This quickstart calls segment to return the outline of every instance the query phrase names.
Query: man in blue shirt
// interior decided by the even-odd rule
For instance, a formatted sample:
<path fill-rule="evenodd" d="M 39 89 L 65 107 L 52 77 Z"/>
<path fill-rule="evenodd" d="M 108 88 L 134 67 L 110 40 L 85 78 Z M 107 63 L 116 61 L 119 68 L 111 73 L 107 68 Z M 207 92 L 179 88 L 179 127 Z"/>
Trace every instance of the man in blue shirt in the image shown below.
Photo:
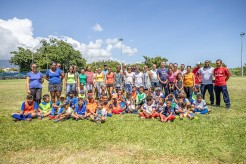
<path fill-rule="evenodd" d="M 159 81 L 162 91 L 163 91 L 164 88 L 165 94 L 165 98 L 168 94 L 167 81 L 167 76 L 166 78 L 168 70 L 169 69 L 165 68 L 166 63 L 165 62 L 161 62 L 161 66 L 157 71 L 157 77 Z"/>

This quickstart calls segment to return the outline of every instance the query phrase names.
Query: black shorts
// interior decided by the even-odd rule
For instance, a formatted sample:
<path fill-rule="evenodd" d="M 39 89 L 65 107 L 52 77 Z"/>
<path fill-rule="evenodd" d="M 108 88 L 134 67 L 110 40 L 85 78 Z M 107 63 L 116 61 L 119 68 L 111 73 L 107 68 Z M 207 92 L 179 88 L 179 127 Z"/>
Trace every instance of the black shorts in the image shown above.
<path fill-rule="evenodd" d="M 107 84 L 107 87 L 113 87 L 113 84 Z"/>
<path fill-rule="evenodd" d="M 62 92 L 62 83 L 58 84 L 49 84 L 48 87 L 49 92 Z"/>

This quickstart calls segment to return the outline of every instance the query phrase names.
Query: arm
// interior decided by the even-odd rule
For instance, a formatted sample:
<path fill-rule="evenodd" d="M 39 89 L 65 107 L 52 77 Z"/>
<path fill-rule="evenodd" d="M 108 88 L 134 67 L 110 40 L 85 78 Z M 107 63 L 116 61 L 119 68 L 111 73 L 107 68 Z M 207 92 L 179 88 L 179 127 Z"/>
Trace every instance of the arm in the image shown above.
<path fill-rule="evenodd" d="M 28 75 L 26 78 L 26 82 L 27 94 L 30 94 L 31 93 L 30 88 L 30 77 Z"/>
<path fill-rule="evenodd" d="M 150 71 L 148 71 L 149 76 L 150 80 L 151 82 L 152 80 L 152 75 Z"/>
<path fill-rule="evenodd" d="M 63 86 L 64 84 L 64 88 L 66 88 L 67 76 L 67 72 L 65 75 Z"/>

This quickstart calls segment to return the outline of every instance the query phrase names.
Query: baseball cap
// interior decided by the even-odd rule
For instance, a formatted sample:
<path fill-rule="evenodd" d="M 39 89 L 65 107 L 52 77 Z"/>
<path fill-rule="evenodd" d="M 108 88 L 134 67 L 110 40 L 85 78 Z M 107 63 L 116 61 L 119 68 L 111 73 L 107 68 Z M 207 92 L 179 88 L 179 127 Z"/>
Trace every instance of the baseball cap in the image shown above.
<path fill-rule="evenodd" d="M 63 94 L 59 97 L 62 98 L 66 98 L 65 94 Z"/>
<path fill-rule="evenodd" d="M 199 60 L 196 65 L 201 65 L 201 62 Z"/>

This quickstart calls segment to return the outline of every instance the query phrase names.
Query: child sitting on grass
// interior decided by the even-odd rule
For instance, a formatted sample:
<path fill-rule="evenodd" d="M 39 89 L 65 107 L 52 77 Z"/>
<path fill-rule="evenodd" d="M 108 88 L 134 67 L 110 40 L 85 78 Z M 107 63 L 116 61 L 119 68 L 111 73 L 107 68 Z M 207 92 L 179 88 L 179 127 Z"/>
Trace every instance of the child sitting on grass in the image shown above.
<path fill-rule="evenodd" d="M 146 95 L 144 92 L 144 88 L 145 87 L 141 86 L 140 85 L 139 92 L 136 97 L 137 110 L 138 109 L 140 109 L 142 105 L 143 105 L 145 101 Z"/>
<path fill-rule="evenodd" d="M 200 94 L 200 86 L 199 85 L 195 85 L 195 86 L 192 93 L 191 100 L 190 99 L 191 105 L 196 99 L 197 101 L 197 95 Z"/>
<path fill-rule="evenodd" d="M 135 107 L 135 102 L 132 97 L 132 94 L 131 93 L 127 93 L 126 106 L 126 113 L 131 113 L 138 114 L 138 113 Z"/>
<path fill-rule="evenodd" d="M 84 83 L 81 83 L 79 89 L 78 94 L 79 92 L 78 97 L 81 98 L 79 97 L 84 98 L 87 96 L 87 91 L 85 85 L 84 87 Z"/>
<path fill-rule="evenodd" d="M 52 114 L 52 102 L 50 100 L 50 96 L 48 94 L 44 94 L 46 95 L 43 95 L 43 102 L 40 103 L 39 106 L 38 110 L 40 115 L 39 118 L 46 117 Z"/>
<path fill-rule="evenodd" d="M 86 117 L 88 117 L 88 118 L 96 112 L 97 103 L 96 102 L 93 95 L 88 95 L 88 102 L 86 106 L 87 111 L 86 112 Z"/>
<path fill-rule="evenodd" d="M 109 110 L 111 110 L 113 114 L 120 114 L 124 111 L 123 110 L 120 105 L 120 101 L 119 103 L 117 94 L 113 94 L 112 99 L 109 105 Z"/>
<path fill-rule="evenodd" d="M 72 118 L 73 118 L 77 121 L 81 119 L 82 120 L 86 119 L 86 106 L 84 102 L 84 99 L 80 98 L 78 98 L 78 103 L 75 107 L 74 112 L 74 114 L 72 114 Z"/>
<path fill-rule="evenodd" d="M 103 108 L 103 100 L 99 100 L 99 102 L 97 104 L 97 108 L 96 113 L 95 113 L 92 115 L 91 116 L 92 121 L 99 123 L 105 123 L 107 115 L 107 112 L 105 108 Z"/>
<path fill-rule="evenodd" d="M 73 110 L 78 103 L 78 99 L 79 98 L 75 97 L 75 95 L 73 91 L 70 91 L 68 94 L 67 101 L 69 101 L 70 105 L 70 106 Z"/>
<path fill-rule="evenodd" d="M 110 117 L 112 117 L 112 111 L 109 107 L 110 103 L 108 100 L 108 96 L 105 95 L 100 98 L 103 100 L 103 108 L 105 108 L 107 112 L 107 116 Z"/>
<path fill-rule="evenodd" d="M 173 103 L 169 100 L 166 101 L 166 106 L 162 112 L 160 114 L 161 122 L 168 122 L 172 121 L 176 118 L 174 112 L 174 108 L 170 105 Z"/>
<path fill-rule="evenodd" d="M 73 110 L 70 106 L 70 103 L 68 101 L 64 101 L 60 107 L 58 114 L 55 119 L 54 122 L 56 123 L 63 120 L 68 119 L 70 118 L 73 112 Z"/>
<path fill-rule="evenodd" d="M 52 111 L 51 115 L 48 116 L 50 120 L 56 118 L 55 115 L 59 112 L 60 108 L 62 105 L 62 104 L 66 102 L 66 98 L 65 94 L 62 94 L 60 97 L 60 101 L 58 101 L 54 104 L 52 105 L 53 107 L 52 106 Z"/>
<path fill-rule="evenodd" d="M 38 115 L 37 113 L 38 109 L 38 105 L 34 100 L 32 95 L 27 95 L 26 100 L 26 101 L 22 103 L 21 107 L 21 111 L 18 113 L 13 113 L 12 116 L 14 119 L 14 121 L 20 121 L 22 120 L 31 121 L 31 119 L 37 117 Z"/>
<path fill-rule="evenodd" d="M 187 110 L 187 106 L 186 103 L 181 101 L 181 103 L 180 101 L 177 105 L 177 108 L 175 112 L 180 116 L 178 117 L 182 120 L 185 116 L 186 117 L 190 119 L 193 119 L 194 117 L 194 115 L 191 111 Z"/>
<path fill-rule="evenodd" d="M 192 111 L 198 114 L 207 114 L 209 111 L 207 106 L 205 100 L 202 99 L 202 94 L 197 94 L 197 100 L 194 100 L 192 106 Z"/>
<path fill-rule="evenodd" d="M 156 112 L 157 111 L 159 113 L 161 113 L 164 109 L 166 105 L 165 104 L 165 98 L 159 98 L 157 104 L 156 102 L 157 108 Z"/>
<path fill-rule="evenodd" d="M 153 103 L 153 98 L 152 96 L 148 96 L 146 99 L 147 102 L 146 103 L 142 105 L 141 110 L 142 108 L 142 112 L 139 113 L 140 117 L 140 118 L 144 119 L 148 118 L 152 119 L 150 118 L 154 119 L 155 117 L 159 117 L 159 115 L 156 111 L 156 106 L 154 102 Z"/>

